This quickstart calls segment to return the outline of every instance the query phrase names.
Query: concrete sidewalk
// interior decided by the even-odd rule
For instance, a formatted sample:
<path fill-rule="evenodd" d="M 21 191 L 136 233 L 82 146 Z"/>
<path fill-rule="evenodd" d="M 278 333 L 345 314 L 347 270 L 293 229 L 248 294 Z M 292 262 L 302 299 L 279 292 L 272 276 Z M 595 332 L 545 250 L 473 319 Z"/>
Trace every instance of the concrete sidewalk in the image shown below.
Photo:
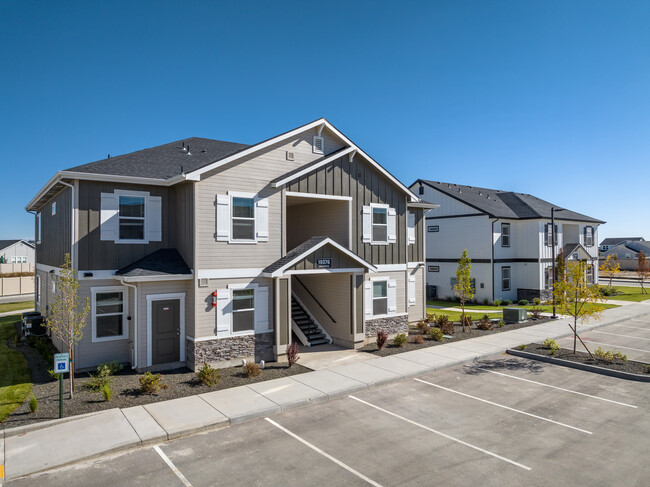
<path fill-rule="evenodd" d="M 538 325 L 426 348 L 391 356 L 347 363 L 308 373 L 230 389 L 124 409 L 114 409 L 88 415 L 4 430 L 0 439 L 0 464 L 4 463 L 5 477 L 11 479 L 119 451 L 156 443 L 206 430 L 222 428 L 240 422 L 260 418 L 291 409 L 329 400 L 344 395 L 499 354 L 516 345 L 551 338 L 560 338 L 571 334 L 566 318 Z M 650 313 L 650 303 L 639 303 L 628 306 L 606 310 L 601 320 L 578 327 L 581 332 L 641 316 Z"/>

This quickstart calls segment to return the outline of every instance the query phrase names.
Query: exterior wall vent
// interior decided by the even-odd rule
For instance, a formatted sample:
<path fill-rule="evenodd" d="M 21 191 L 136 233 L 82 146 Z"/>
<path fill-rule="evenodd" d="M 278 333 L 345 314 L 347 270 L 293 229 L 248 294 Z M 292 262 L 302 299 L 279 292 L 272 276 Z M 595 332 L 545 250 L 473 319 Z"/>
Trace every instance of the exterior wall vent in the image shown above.
<path fill-rule="evenodd" d="M 208 287 L 208 279 L 206 278 L 203 278 L 199 279 L 199 287 Z"/>
<path fill-rule="evenodd" d="M 313 139 L 313 153 L 322 154 L 324 154 L 324 138 L 322 137 L 314 136 Z"/>
<path fill-rule="evenodd" d="M 286 160 L 290 161 L 294 161 L 294 152 L 288 151 L 286 153 Z"/>

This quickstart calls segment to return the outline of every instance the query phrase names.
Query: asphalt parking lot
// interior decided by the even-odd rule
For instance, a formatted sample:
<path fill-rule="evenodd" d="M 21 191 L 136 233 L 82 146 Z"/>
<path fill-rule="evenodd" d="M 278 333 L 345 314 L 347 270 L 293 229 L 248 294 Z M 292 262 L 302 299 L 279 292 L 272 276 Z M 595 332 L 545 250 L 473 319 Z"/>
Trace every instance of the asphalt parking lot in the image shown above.
<path fill-rule="evenodd" d="M 396 486 L 401 485 L 646 485 L 650 474 L 650 463 L 646 459 L 650 434 L 650 384 L 628 381 L 508 356 L 503 356 L 394 384 L 217 431 L 213 431 L 7 483 L 11 486 L 164 485 L 260 485 Z"/>

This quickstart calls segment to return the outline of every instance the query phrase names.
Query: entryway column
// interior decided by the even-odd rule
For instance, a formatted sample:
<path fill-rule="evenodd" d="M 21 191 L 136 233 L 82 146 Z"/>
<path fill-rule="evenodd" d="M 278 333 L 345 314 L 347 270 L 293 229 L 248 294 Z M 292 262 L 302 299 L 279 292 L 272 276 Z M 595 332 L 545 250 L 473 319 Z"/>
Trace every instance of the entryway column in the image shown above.
<path fill-rule="evenodd" d="M 275 352 L 276 358 L 285 355 L 287 346 L 290 342 L 291 338 L 291 281 L 290 277 L 276 277 L 274 280 L 274 310 Z"/>

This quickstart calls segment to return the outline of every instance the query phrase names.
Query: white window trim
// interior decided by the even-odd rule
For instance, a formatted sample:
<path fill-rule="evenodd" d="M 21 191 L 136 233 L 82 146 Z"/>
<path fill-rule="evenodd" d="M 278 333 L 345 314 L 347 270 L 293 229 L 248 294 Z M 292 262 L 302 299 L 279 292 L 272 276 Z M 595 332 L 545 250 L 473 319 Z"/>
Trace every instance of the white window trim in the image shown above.
<path fill-rule="evenodd" d="M 320 136 L 313 136 L 312 145 L 312 149 L 313 153 L 318 154 L 324 154 L 324 137 Z M 317 150 L 316 141 L 319 140 L 321 148 Z"/>
<path fill-rule="evenodd" d="M 501 225 L 501 245 L 503 248 L 507 248 L 511 247 L 511 224 L 506 222 L 502 222 Z M 507 246 L 504 242 L 504 234 L 507 238 Z M 507 234 L 503 233 L 504 228 L 508 228 Z"/>
<path fill-rule="evenodd" d="M 128 288 L 123 286 L 108 286 L 104 287 L 91 287 L 91 314 L 92 336 L 92 342 L 94 343 L 107 342 L 121 340 L 125 340 L 129 338 L 129 324 L 127 319 L 129 307 L 128 297 Z M 96 316 L 96 294 L 106 292 L 123 292 L 123 314 L 122 312 L 123 321 L 122 325 L 123 331 L 122 335 L 110 337 L 97 337 Z"/>
<path fill-rule="evenodd" d="M 502 266 L 501 271 L 501 285 L 502 291 L 511 291 L 512 289 L 512 267 L 510 266 Z M 508 286 L 506 289 L 504 286 L 504 270 L 508 268 L 509 276 L 507 277 L 508 281 Z"/>
<path fill-rule="evenodd" d="M 237 290 L 252 289 L 254 292 L 254 301 L 253 305 L 255 310 L 255 302 L 257 291 L 260 286 L 256 283 L 248 283 L 246 284 L 231 284 L 227 285 L 227 289 L 231 291 L 230 296 L 231 303 L 233 300 L 232 290 Z M 254 312 L 253 323 L 253 328 L 254 329 L 240 332 L 233 332 L 233 322 L 232 315 L 230 321 L 229 336 L 243 336 L 252 335 L 256 334 L 256 315 Z M 231 315 L 233 314 L 231 311 Z"/>
<path fill-rule="evenodd" d="M 370 215 L 371 225 L 371 239 L 370 241 L 371 245 L 389 245 L 388 238 L 388 219 L 389 217 L 388 212 L 390 205 L 386 204 L 372 203 L 369 205 L 371 209 Z M 374 241 L 374 226 L 376 225 L 374 222 L 374 208 L 379 208 L 386 209 L 386 224 L 378 224 L 386 227 L 386 241 Z"/>
<path fill-rule="evenodd" d="M 117 216 L 118 220 L 117 231 L 117 238 L 113 243 L 120 244 L 148 244 L 149 242 L 147 237 L 148 233 L 147 222 L 147 201 L 150 196 L 149 192 L 125 190 L 120 190 L 116 189 L 113 193 L 117 196 Z M 144 216 L 143 239 L 120 239 L 119 234 L 120 234 L 119 221 L 120 217 L 119 210 L 119 200 L 120 196 L 129 196 L 144 197 Z"/>
<path fill-rule="evenodd" d="M 257 194 L 255 193 L 238 192 L 234 191 L 228 191 L 227 194 L 229 198 L 230 209 L 230 219 L 229 226 L 230 224 L 229 238 L 228 242 L 231 244 L 245 244 L 243 245 L 257 244 L 257 213 L 256 206 Z M 253 200 L 253 205 L 254 215 L 253 219 L 254 223 L 253 228 L 253 234 L 254 238 L 251 240 L 233 239 L 233 223 L 234 215 L 233 199 L 236 198 L 247 198 Z"/>
<path fill-rule="evenodd" d="M 51 208 L 52 212 L 52 216 L 55 216 L 56 214 L 56 202 L 57 201 L 53 202 Z"/>
<path fill-rule="evenodd" d="M 388 276 L 384 276 L 380 277 L 374 277 L 369 279 L 371 283 L 371 287 L 373 306 L 373 310 L 372 319 L 388 317 L 392 317 L 396 315 L 386 314 L 374 315 L 374 301 L 375 300 L 374 293 L 374 282 L 378 282 L 385 281 L 386 283 L 386 289 L 387 295 L 386 293 L 387 312 L 388 310 L 388 282 L 391 278 Z"/>
<path fill-rule="evenodd" d="M 147 366 L 152 366 L 152 302 L 159 300 L 179 299 L 180 305 L 180 339 L 179 343 L 180 351 L 180 361 L 185 362 L 185 293 L 169 293 L 167 294 L 152 294 L 146 295 L 147 309 Z"/>

